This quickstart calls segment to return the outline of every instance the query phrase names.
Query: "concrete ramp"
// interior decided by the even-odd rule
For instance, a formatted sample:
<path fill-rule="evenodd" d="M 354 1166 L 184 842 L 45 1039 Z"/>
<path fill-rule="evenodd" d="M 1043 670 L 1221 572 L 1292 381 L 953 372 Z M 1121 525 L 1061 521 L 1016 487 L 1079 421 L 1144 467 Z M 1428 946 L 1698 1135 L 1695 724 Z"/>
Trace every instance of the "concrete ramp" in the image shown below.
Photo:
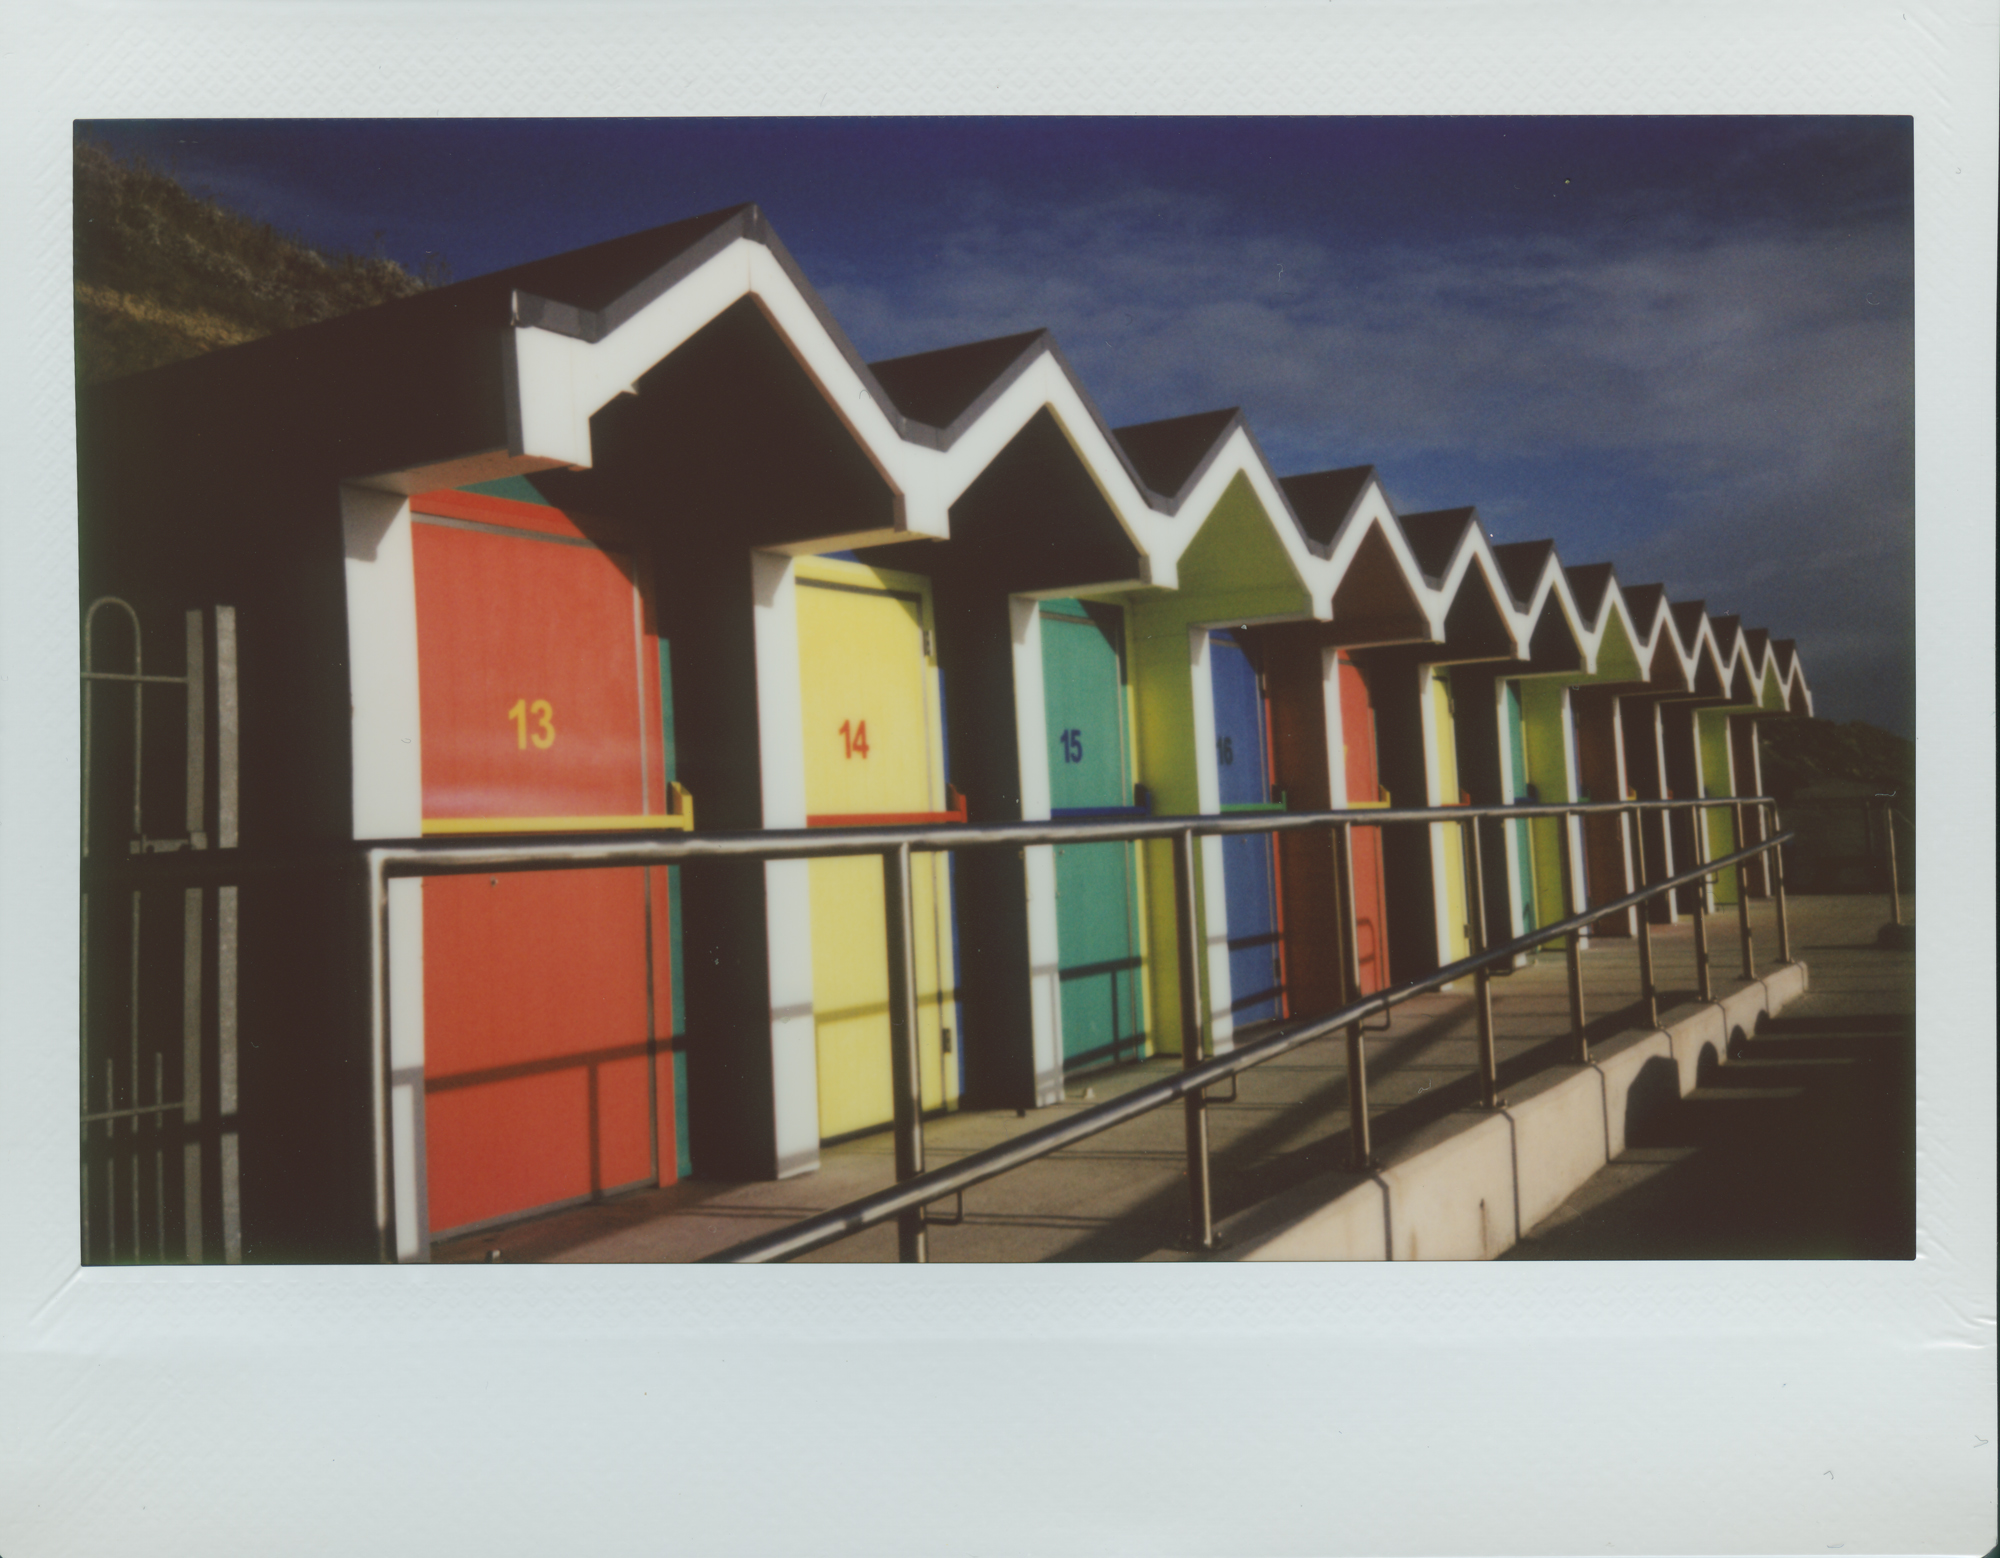
<path fill-rule="evenodd" d="M 1491 1112 L 1461 1111 L 1394 1144 L 1373 1174 L 1332 1173 L 1310 1180 L 1222 1223 L 1223 1260 L 1487 1259 L 1500 1255 L 1626 1148 L 1627 1136 L 1651 1113 L 1676 1103 L 1726 1063 L 1729 1053 L 1807 989 L 1807 966 L 1794 961 L 1713 1001 L 1665 1011 L 1659 1029 L 1627 1032 L 1593 1045 L 1591 1064 L 1553 1067 L 1509 1089 L 1505 1106 Z"/>

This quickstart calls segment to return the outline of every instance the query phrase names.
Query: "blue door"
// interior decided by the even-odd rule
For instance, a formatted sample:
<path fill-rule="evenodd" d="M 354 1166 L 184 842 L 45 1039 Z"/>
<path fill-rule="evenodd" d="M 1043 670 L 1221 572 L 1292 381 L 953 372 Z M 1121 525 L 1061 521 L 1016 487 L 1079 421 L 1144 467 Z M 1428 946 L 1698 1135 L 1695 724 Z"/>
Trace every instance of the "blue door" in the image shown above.
<path fill-rule="evenodd" d="M 1232 1017 L 1239 1027 L 1283 1016 L 1283 979 L 1273 843 L 1271 835 L 1246 835 L 1222 839 L 1226 901 Z M 1215 714 L 1220 804 L 1225 813 L 1278 810 L 1271 788 L 1265 704 L 1258 673 L 1245 649 L 1231 633 L 1211 633 L 1210 658 Z"/>

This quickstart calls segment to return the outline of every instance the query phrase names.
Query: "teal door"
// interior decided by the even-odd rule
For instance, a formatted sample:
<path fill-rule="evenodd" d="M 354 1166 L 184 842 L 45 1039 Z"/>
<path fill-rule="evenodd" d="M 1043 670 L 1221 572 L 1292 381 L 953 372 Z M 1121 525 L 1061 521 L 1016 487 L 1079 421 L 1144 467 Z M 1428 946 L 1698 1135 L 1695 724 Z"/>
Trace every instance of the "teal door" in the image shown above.
<path fill-rule="evenodd" d="M 1524 934 L 1537 926 L 1532 824 L 1525 819 L 1506 823 L 1516 864 L 1516 934 Z M 1513 783 L 1513 799 L 1519 803 L 1539 800 L 1538 790 L 1528 780 L 1524 718 L 1518 682 L 1505 682 L 1505 720 Z"/>
<path fill-rule="evenodd" d="M 1145 1046 L 1133 849 L 1129 843 L 1109 842 L 1056 847 L 1060 981 L 1064 1067 L 1067 1072 L 1138 1058 Z M 1053 817 L 1057 819 L 1134 814 L 1123 648 L 1123 612 L 1118 608 L 1061 600 L 1041 607 L 1044 684 Z"/>

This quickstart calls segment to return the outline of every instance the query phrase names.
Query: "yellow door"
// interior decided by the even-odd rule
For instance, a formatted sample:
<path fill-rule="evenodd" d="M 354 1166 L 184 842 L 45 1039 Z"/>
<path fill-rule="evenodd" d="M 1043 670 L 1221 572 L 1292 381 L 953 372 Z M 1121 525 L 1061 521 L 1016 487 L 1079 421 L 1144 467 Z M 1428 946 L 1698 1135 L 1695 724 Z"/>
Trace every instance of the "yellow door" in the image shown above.
<path fill-rule="evenodd" d="M 929 649 L 932 619 L 928 580 L 837 560 L 807 559 L 797 565 L 807 810 L 813 826 L 910 824 L 940 817 L 946 805 L 937 675 Z M 821 1137 L 834 1138 L 886 1125 L 893 1117 L 883 885 L 879 857 L 816 861 L 810 864 L 814 991 Z M 948 864 L 944 855 L 913 854 L 913 905 L 922 1100 L 927 1111 L 950 1106 L 959 1093 Z"/>
<path fill-rule="evenodd" d="M 1467 932 L 1467 908 L 1462 830 L 1456 823 L 1435 825 L 1433 834 L 1442 860 L 1445 922 L 1444 961 L 1448 962 L 1469 955 L 1470 947 Z M 1431 677 L 1432 717 L 1438 763 L 1438 793 L 1432 800 L 1433 805 L 1458 805 L 1461 793 L 1456 756 L 1454 711 L 1448 671 L 1436 668 Z"/>

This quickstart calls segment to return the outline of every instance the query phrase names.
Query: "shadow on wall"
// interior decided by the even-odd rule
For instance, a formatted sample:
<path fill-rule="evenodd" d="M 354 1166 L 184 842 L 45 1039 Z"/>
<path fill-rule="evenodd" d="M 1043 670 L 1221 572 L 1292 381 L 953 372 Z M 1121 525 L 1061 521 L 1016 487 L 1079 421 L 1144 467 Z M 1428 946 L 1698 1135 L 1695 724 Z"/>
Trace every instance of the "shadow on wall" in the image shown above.
<path fill-rule="evenodd" d="M 1646 1145 L 1649 1126 L 1657 1136 L 1660 1124 L 1680 1099 L 1678 1066 L 1670 1056 L 1656 1056 L 1647 1060 L 1633 1079 L 1627 1092 L 1624 1137 L 1628 1146 Z"/>

